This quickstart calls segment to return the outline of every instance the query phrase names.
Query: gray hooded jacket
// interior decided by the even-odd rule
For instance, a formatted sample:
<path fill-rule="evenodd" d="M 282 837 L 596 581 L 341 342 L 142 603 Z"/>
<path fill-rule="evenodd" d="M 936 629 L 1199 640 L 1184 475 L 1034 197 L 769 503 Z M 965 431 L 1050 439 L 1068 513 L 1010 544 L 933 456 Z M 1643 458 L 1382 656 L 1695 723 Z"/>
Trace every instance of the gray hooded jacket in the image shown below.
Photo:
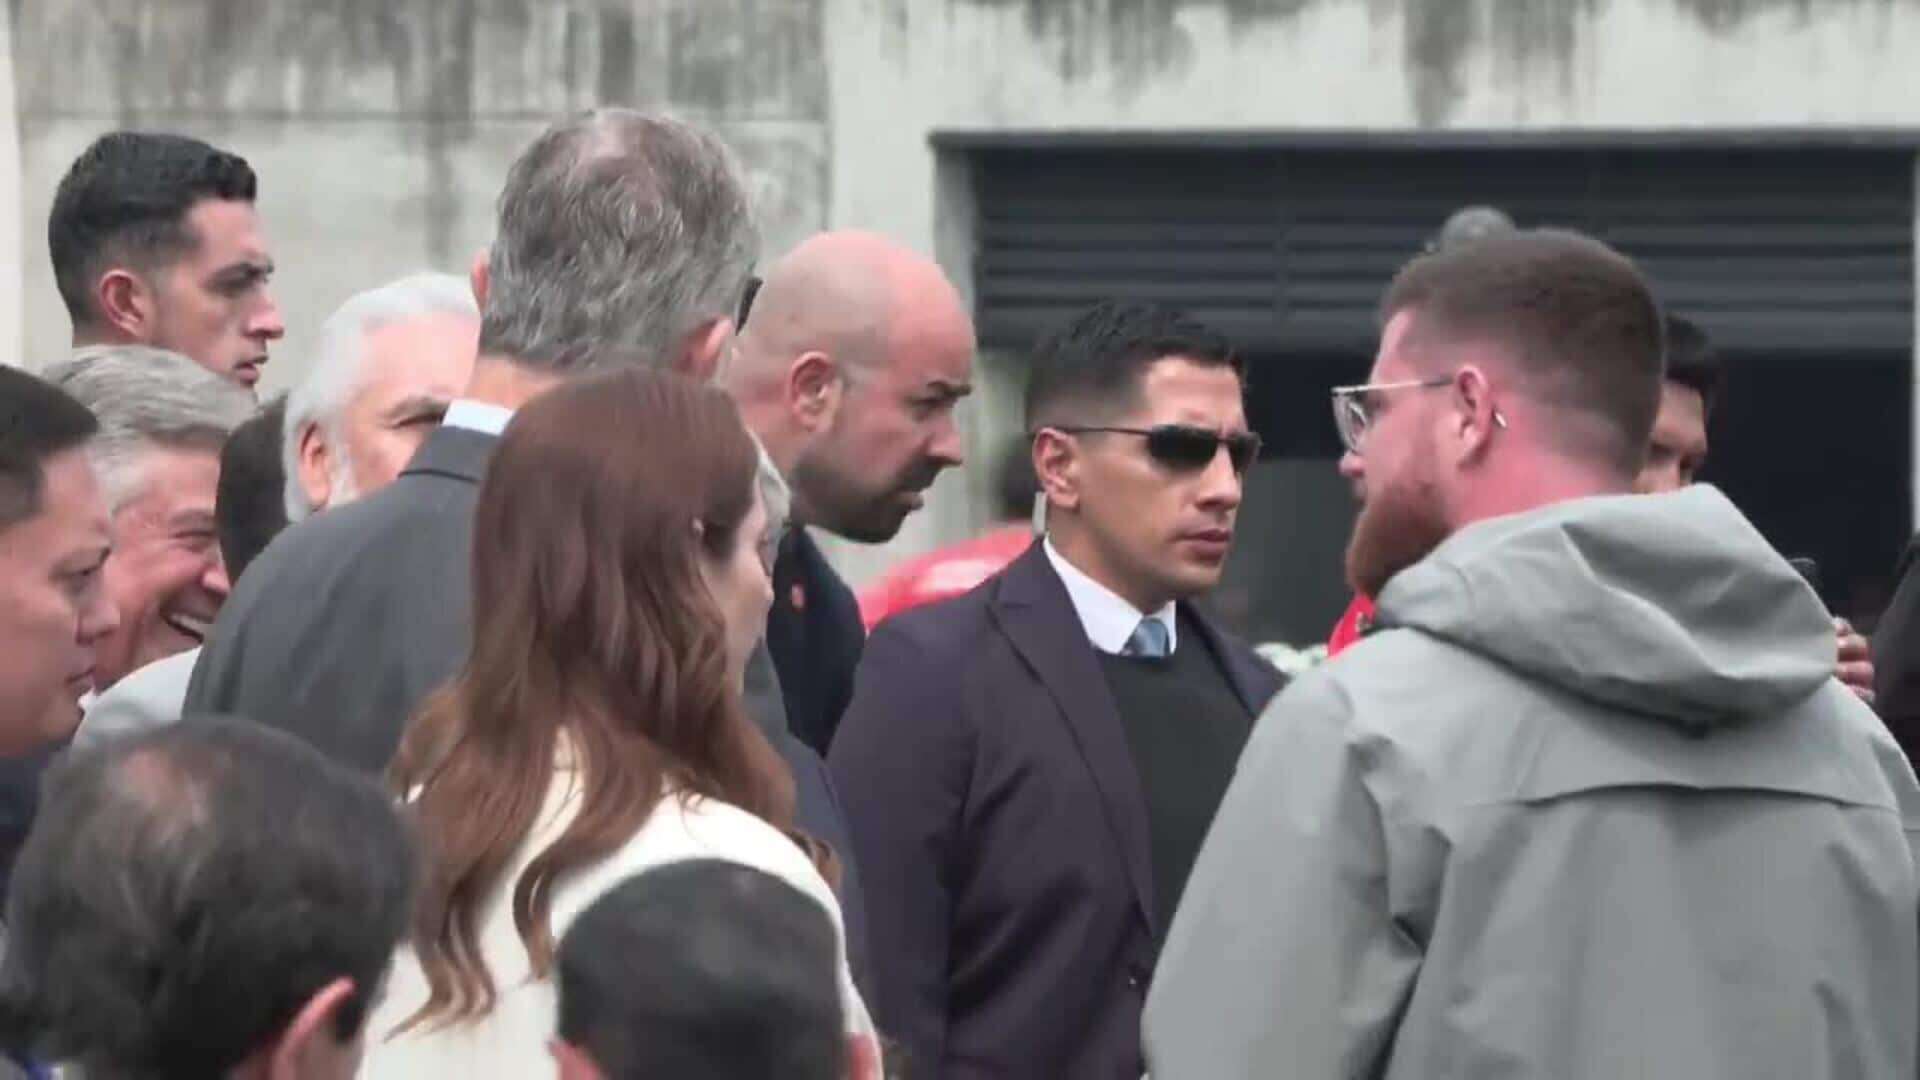
<path fill-rule="evenodd" d="M 1295 684 L 1263 714 L 1194 871 L 1151 990 L 1144 1033 L 1155 1080 L 1294 1077 L 1796 1080 L 1915 1077 L 1920 1008 L 1919 786 L 1900 751 L 1872 713 L 1834 680 L 1835 635 L 1815 594 L 1718 491 L 1698 486 L 1680 494 L 1579 500 L 1471 526 L 1393 580 L 1379 599 L 1382 630 Z"/>

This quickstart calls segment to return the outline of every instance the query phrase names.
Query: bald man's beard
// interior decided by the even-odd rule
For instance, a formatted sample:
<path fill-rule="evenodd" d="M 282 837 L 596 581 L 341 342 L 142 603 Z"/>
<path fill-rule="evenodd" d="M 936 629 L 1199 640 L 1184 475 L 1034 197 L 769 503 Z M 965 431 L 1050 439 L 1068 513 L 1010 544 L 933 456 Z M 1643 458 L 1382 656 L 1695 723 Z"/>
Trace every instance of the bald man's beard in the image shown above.
<path fill-rule="evenodd" d="M 787 478 L 794 494 L 794 517 L 835 535 L 861 543 L 883 543 L 895 537 L 915 506 L 905 497 L 907 493 L 924 491 L 939 473 L 939 466 L 922 460 L 913 461 L 895 475 L 876 485 L 864 484 L 860 464 L 835 461 L 822 451 L 801 454 Z"/>
<path fill-rule="evenodd" d="M 1367 493 L 1346 553 L 1346 570 L 1349 583 L 1359 595 L 1375 599 L 1397 574 L 1421 561 L 1450 535 L 1427 454 L 1409 456 L 1409 466 L 1392 478 L 1368 477 Z"/>

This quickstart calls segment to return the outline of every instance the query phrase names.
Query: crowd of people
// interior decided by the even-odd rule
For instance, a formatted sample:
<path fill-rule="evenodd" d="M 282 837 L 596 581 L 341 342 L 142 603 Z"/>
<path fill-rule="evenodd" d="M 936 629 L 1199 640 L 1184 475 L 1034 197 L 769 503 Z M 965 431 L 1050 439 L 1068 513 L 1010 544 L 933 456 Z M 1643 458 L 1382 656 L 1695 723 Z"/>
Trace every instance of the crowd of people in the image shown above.
<path fill-rule="evenodd" d="M 956 409 L 972 390 L 975 337 L 966 303 L 936 263 L 881 235 L 829 231 L 766 264 L 739 168 L 712 132 L 666 117 L 608 107 L 558 120 L 518 155 L 503 183 L 492 242 L 465 277 L 423 272 L 359 293 L 298 344 L 311 364 L 288 394 L 256 400 L 282 322 L 250 165 L 195 138 L 122 131 L 89 146 L 58 188 L 48 239 L 75 349 L 0 375 L 0 802 L 12 814 L 0 974 L 0 1048 L 18 1076 L 328 1080 L 349 1077 L 774 1078 L 1913 1077 L 1920 1068 L 1920 784 L 1887 723 L 1920 661 L 1899 651 L 1920 584 L 1901 589 L 1877 655 L 1698 471 L 1722 374 L 1700 328 L 1664 308 L 1631 258 L 1591 237 L 1472 212 L 1407 261 L 1382 296 L 1380 346 L 1367 382 L 1334 390 L 1331 411 L 1361 510 L 1343 568 L 1356 596 L 1324 662 L 1283 675 L 1206 614 L 1262 439 L 1248 426 L 1245 362 L 1227 337 L 1181 311 L 1117 298 L 1073 315 L 1030 349 L 1021 440 L 995 466 L 1001 520 L 985 536 L 902 567 L 856 598 L 811 535 L 889 541 L 944 471 L 968 466 Z"/>

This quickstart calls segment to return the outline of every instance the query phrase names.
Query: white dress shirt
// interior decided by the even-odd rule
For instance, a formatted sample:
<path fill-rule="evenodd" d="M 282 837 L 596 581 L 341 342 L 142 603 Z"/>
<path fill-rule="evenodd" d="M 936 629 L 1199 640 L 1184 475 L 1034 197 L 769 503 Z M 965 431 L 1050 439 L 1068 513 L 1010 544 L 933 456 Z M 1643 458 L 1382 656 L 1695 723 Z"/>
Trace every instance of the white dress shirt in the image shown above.
<path fill-rule="evenodd" d="M 514 410 L 497 405 L 469 399 L 456 399 L 449 406 L 442 420 L 443 425 L 475 431 L 496 436 L 501 436 L 514 414 Z"/>
<path fill-rule="evenodd" d="M 1141 612 L 1130 603 L 1071 564 L 1047 538 L 1043 544 L 1045 554 L 1062 581 L 1091 644 L 1100 652 L 1116 655 L 1122 654 L 1133 633 L 1144 619 L 1151 618 L 1162 623 L 1167 631 L 1169 655 L 1177 646 L 1176 605 L 1171 602 L 1150 615 Z"/>

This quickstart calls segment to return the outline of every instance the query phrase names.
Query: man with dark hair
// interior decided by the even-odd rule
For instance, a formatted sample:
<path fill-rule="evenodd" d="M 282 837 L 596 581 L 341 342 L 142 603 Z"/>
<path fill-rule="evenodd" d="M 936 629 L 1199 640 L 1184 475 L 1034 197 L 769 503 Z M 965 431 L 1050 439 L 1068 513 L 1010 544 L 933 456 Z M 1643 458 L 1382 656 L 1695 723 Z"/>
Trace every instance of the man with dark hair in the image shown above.
<path fill-rule="evenodd" d="M 17 759 L 66 740 L 80 719 L 79 699 L 92 689 L 95 645 L 118 628 L 119 617 L 103 585 L 102 568 L 110 549 L 107 505 L 87 450 L 99 427 L 93 415 L 70 395 L 20 370 L 0 365 L 0 643 L 0 758 Z"/>
<path fill-rule="evenodd" d="M 897 567 L 859 595 L 862 619 L 869 632 L 886 618 L 914 608 L 960 596 L 998 573 L 1028 549 L 1034 541 L 1033 516 L 1038 487 L 1028 442 L 1023 439 L 1007 446 L 995 467 L 995 526 L 979 536 L 932 552 Z"/>
<path fill-rule="evenodd" d="M 238 584 L 194 670 L 187 711 L 255 716 L 307 739 L 330 756 L 376 774 L 384 771 L 413 712 L 462 664 L 471 639 L 470 552 L 476 499 L 488 459 L 518 406 L 567 381 L 620 366 L 644 365 L 710 381 L 726 350 L 759 241 L 738 165 L 716 135 L 687 123 L 622 108 L 600 108 L 553 123 L 518 156 L 504 181 L 493 245 L 472 271 L 473 287 L 481 312 L 477 357 L 463 393 L 395 481 L 377 492 L 299 523 L 268 548 Z M 796 822 L 804 831 L 843 852 L 850 845 L 823 761 L 789 734 L 779 691 L 763 649 L 750 661 L 746 706 L 795 774 Z M 850 960 L 858 977 L 865 954 L 857 869 L 849 863 L 842 884 Z M 611 452 L 619 448 L 619 432 L 607 432 Z"/>
<path fill-rule="evenodd" d="M 848 1080 L 850 1062 L 836 980 L 838 948 L 835 928 L 818 903 L 776 877 L 743 865 L 700 858 L 667 865 L 629 879 L 582 911 L 561 941 L 556 959 L 557 1035 L 553 1048 L 562 1080 L 618 1080 L 645 1077 L 699 1077 L 708 1080 Z M 862 1062 L 853 1077 L 870 1077 L 873 1062 Z"/>
<path fill-rule="evenodd" d="M 1498 1075 L 1589 1077 L 1624 1075 L 1849 1077 L 1914 1075 L 1920 996 L 1919 784 L 1870 710 L 1833 678 L 1833 631 L 1817 596 L 1720 493 L 1702 484 L 1664 495 L 1628 495 L 1643 464 L 1663 381 L 1661 313 L 1635 265 L 1591 238 L 1546 230 L 1516 232 L 1413 261 L 1387 291 L 1381 347 L 1368 384 L 1335 391 L 1345 474 L 1362 483 L 1365 502 L 1346 559 L 1354 587 L 1379 599 L 1381 630 L 1292 685 L 1261 717 L 1202 851 L 1145 1016 L 1152 1074 L 1176 1077 Z"/>
<path fill-rule="evenodd" d="M 47 229 L 55 279 L 73 322 L 75 346 L 141 344 L 179 352 L 212 371 L 251 387 L 259 381 L 270 343 L 284 335 L 282 317 L 266 287 L 274 268 L 255 209 L 256 179 L 246 160 L 185 136 L 122 131 L 104 135 L 79 156 L 57 188 Z"/>
<path fill-rule="evenodd" d="M 405 831 L 389 796 L 373 782 L 332 764 L 295 740 L 247 722 L 211 721 L 144 733 L 69 755 L 49 772 L 41 818 L 21 855 L 7 903 L 8 946 L 0 975 L 0 1027 L 44 1060 L 72 1062 L 88 1077 L 258 1077 L 264 1080 L 346 1080 L 357 1073 L 365 1023 L 406 923 L 414 863 Z"/>
<path fill-rule="evenodd" d="M 235 580 L 287 523 L 283 495 L 282 434 L 286 397 L 279 396 L 233 430 L 221 450 L 214 506 L 214 526 L 227 573 Z M 179 720 L 191 677 L 201 651 L 198 646 L 139 668 L 102 693 L 88 709 L 74 740 L 77 746 Z"/>
<path fill-rule="evenodd" d="M 1107 303 L 1080 314 L 1036 347 L 1026 401 L 1032 465 L 1047 503 L 1047 538 L 988 583 L 960 598 L 906 612 L 881 625 L 869 641 L 852 702 L 830 757 L 869 882 L 878 1019 L 903 1045 L 912 1068 L 929 1076 L 1139 1077 L 1139 1013 L 1164 931 L 1254 717 L 1278 686 L 1278 675 L 1211 625 L 1190 602 L 1217 585 L 1230 549 L 1245 474 L 1260 447 L 1244 416 L 1242 363 L 1224 338 L 1185 316 L 1150 305 Z"/>

